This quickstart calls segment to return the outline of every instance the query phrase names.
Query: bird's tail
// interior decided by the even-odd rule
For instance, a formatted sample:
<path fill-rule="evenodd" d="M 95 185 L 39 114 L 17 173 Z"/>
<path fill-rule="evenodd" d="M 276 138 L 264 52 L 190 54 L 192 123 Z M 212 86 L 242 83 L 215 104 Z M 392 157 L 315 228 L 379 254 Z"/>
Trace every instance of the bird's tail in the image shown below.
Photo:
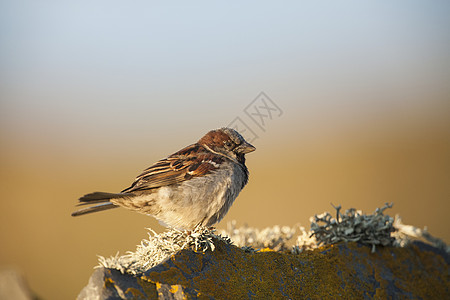
<path fill-rule="evenodd" d="M 94 193 L 87 194 L 79 198 L 79 202 L 78 206 L 97 204 L 93 206 L 83 208 L 72 213 L 71 216 L 78 216 L 90 213 L 106 210 L 118 207 L 118 206 L 109 201 L 115 198 L 122 198 L 130 194 L 120 193 L 92 192 Z"/>

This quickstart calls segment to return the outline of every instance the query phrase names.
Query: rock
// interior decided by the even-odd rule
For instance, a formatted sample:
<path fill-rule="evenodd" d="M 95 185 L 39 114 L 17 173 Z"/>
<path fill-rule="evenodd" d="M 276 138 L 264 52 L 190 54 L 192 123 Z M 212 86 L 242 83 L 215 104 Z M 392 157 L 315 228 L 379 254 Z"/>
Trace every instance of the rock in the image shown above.
<path fill-rule="evenodd" d="M 0 269 L 0 299 L 28 300 L 37 299 L 37 297 L 30 289 L 22 273 L 17 269 Z"/>
<path fill-rule="evenodd" d="M 381 299 L 395 298 L 450 299 L 448 253 L 436 251 L 431 247 L 422 243 L 415 243 L 405 248 L 385 247 L 377 247 L 376 253 L 371 253 L 370 247 L 354 243 L 342 243 L 296 254 L 265 249 L 255 252 L 246 252 L 240 248 L 215 240 L 215 251 L 199 252 L 184 250 L 178 252 L 169 259 L 138 276 L 123 274 L 118 270 L 103 268 L 95 270 L 88 284 L 81 292 L 77 299 L 211 299 L 274 298 L 278 299 L 333 298 Z"/>

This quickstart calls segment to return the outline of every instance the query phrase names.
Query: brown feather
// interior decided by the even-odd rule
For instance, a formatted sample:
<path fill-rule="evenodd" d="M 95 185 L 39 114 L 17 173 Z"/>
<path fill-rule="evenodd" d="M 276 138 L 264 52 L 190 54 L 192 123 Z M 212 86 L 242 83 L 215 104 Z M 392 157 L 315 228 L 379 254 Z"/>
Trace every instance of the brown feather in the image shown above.
<path fill-rule="evenodd" d="M 218 158 L 212 153 L 202 146 L 197 144 L 193 144 L 173 154 L 168 157 L 157 162 L 155 164 L 144 170 L 144 172 L 138 176 L 130 187 L 122 191 L 122 193 L 128 193 L 136 191 L 148 190 L 179 183 L 192 178 L 193 177 L 203 176 L 217 169 L 217 164 L 224 160 L 225 158 Z M 199 152 L 195 159 L 196 160 L 187 158 L 194 151 Z"/>

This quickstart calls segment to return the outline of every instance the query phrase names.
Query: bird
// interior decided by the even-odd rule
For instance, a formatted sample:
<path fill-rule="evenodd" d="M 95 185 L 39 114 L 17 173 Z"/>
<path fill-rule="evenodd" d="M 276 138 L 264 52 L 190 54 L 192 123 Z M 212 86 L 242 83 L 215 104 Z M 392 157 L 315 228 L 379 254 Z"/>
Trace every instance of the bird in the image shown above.
<path fill-rule="evenodd" d="M 184 230 L 191 230 L 199 227 L 211 227 L 222 220 L 241 191 L 248 182 L 249 172 L 245 164 L 245 155 L 257 149 L 248 142 L 234 129 L 223 127 L 208 132 L 196 142 L 158 161 L 143 171 L 130 186 L 119 193 L 97 192 L 90 193 L 80 197 L 78 206 L 88 206 L 72 213 L 72 216 L 79 216 L 95 212 L 121 207 L 155 217 L 163 226 Z"/>

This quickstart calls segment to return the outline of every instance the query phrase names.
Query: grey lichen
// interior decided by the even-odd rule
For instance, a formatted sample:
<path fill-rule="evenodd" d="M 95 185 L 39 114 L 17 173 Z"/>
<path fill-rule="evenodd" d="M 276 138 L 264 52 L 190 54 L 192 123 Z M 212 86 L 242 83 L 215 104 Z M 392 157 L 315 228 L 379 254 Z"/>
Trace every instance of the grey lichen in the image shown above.
<path fill-rule="evenodd" d="M 318 246 L 318 242 L 316 238 L 312 233 L 311 231 L 306 231 L 304 227 L 300 227 L 300 233 L 297 238 L 296 243 L 293 247 L 291 251 L 292 253 L 297 254 L 298 254 L 304 251 L 313 250 L 317 248 Z"/>
<path fill-rule="evenodd" d="M 327 245 L 342 242 L 357 242 L 370 246 L 373 253 L 378 246 L 390 246 L 403 247 L 409 244 L 414 240 L 421 240 L 450 253 L 450 248 L 441 240 L 428 233 L 426 229 L 419 229 L 413 226 L 403 224 L 399 216 L 394 218 L 384 214 L 385 210 L 392 207 L 392 203 L 376 209 L 374 213 L 366 215 L 362 211 L 351 208 L 342 213 L 341 206 L 333 207 L 337 210 L 335 218 L 328 212 L 311 217 L 311 230 L 307 231 L 302 226 L 278 226 L 268 227 L 262 230 L 245 225 L 238 228 L 235 221 L 228 224 L 228 229 L 217 235 L 214 229 L 202 228 L 197 228 L 192 232 L 181 231 L 174 229 L 158 234 L 149 228 L 149 239 L 144 239 L 134 252 L 128 252 L 124 255 L 107 258 L 99 256 L 99 267 L 113 268 L 125 273 L 136 275 L 141 274 L 164 261 L 182 249 L 191 249 L 195 251 L 215 251 L 214 241 L 220 240 L 228 244 L 234 244 L 247 252 L 254 252 L 266 248 L 277 251 L 290 251 L 295 254 L 315 249 L 322 245 Z"/>
<path fill-rule="evenodd" d="M 396 215 L 394 223 L 396 230 L 393 234 L 395 240 L 394 245 L 398 247 L 404 247 L 409 245 L 412 241 L 416 240 L 424 242 L 429 244 L 436 248 L 440 249 L 446 252 L 446 253 L 450 253 L 450 246 L 448 245 L 442 240 L 431 235 L 428 231 L 426 227 L 423 229 L 418 228 L 411 225 L 407 225 L 403 224 L 400 216 Z"/>
<path fill-rule="evenodd" d="M 377 208 L 373 214 L 369 215 L 362 214 L 362 211 L 351 208 L 345 211 L 345 213 L 341 213 L 341 206 L 335 207 L 336 211 L 336 216 L 334 219 L 331 214 L 327 212 L 320 215 L 315 215 L 311 220 L 311 227 L 312 235 L 316 237 L 319 245 L 327 245 L 342 242 L 358 242 L 372 247 L 372 252 L 375 252 L 376 246 L 393 246 L 395 238 L 390 234 L 395 231 L 393 224 L 395 219 L 383 213 L 385 210 L 392 207 L 392 204 L 386 204 L 381 208 Z"/>
<path fill-rule="evenodd" d="M 191 249 L 195 251 L 214 251 L 215 248 L 213 240 L 217 239 L 231 245 L 231 241 L 228 237 L 224 237 L 214 234 L 215 230 L 211 230 L 203 227 L 198 227 L 192 232 L 181 231 L 176 229 L 170 229 L 167 231 L 159 234 L 148 228 L 149 236 L 148 240 L 144 239 L 134 252 L 128 251 L 126 255 L 120 256 L 117 254 L 113 257 L 107 258 L 99 256 L 99 267 L 103 267 L 116 269 L 124 273 L 129 273 L 135 275 L 140 274 L 159 264 L 182 249 Z"/>
<path fill-rule="evenodd" d="M 288 243 L 294 236 L 296 232 L 295 227 L 285 226 L 280 226 L 276 225 L 272 227 L 268 227 L 261 230 L 247 225 L 239 227 L 236 226 L 236 221 L 233 221 L 228 224 L 227 230 L 222 230 L 221 234 L 230 238 L 236 246 L 246 248 L 245 250 L 249 251 L 251 247 L 254 249 L 269 248 L 276 251 L 284 250 L 290 247 Z"/>

